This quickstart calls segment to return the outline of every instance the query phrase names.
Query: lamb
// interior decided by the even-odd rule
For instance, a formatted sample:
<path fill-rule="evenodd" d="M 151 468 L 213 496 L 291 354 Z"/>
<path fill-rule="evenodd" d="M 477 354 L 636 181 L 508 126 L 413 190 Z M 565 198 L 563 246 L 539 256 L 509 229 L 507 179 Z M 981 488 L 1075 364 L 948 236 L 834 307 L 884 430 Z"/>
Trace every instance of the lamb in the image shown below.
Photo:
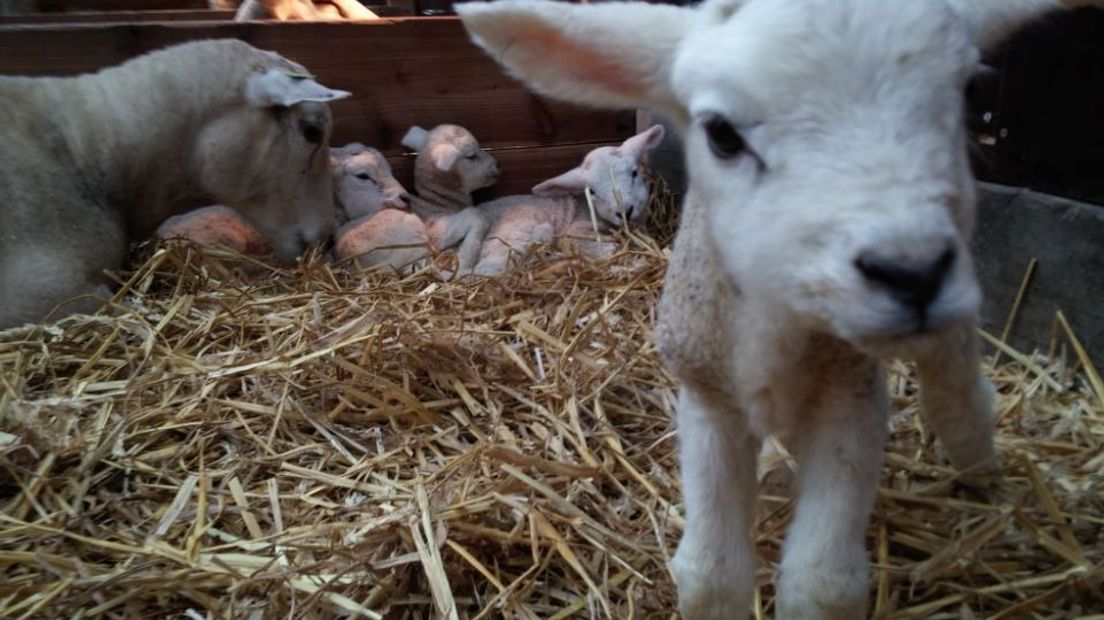
<path fill-rule="evenodd" d="M 330 165 L 333 178 L 334 200 L 341 212 L 341 221 L 373 215 L 384 209 L 404 209 L 409 207 L 410 199 L 406 191 L 394 177 L 386 158 L 377 150 L 358 143 L 352 143 L 345 146 L 330 149 Z M 214 205 L 171 217 L 156 230 L 155 237 L 168 240 L 184 240 L 201 245 L 227 247 L 241 254 L 252 255 L 266 255 L 273 251 L 268 239 L 233 209 L 220 205 Z"/>
<path fill-rule="evenodd" d="M 417 126 L 411 128 L 402 139 L 402 145 L 418 152 L 415 162 L 415 195 L 411 199 L 411 215 L 385 210 L 376 216 L 352 222 L 339 231 L 336 252 L 337 258 L 348 259 L 355 257 L 359 264 L 366 267 L 382 264 L 398 269 L 429 256 L 432 252 L 450 249 L 458 244 L 456 272 L 469 274 L 478 259 L 485 234 L 490 229 L 490 221 L 485 212 L 473 206 L 472 192 L 491 185 L 498 179 L 499 167 L 494 157 L 482 150 L 478 142 L 468 130 L 456 125 L 440 125 L 429 131 Z"/>
<path fill-rule="evenodd" d="M 666 366 L 681 382 L 676 409 L 686 528 L 672 562 L 682 615 L 689 620 L 747 618 L 755 586 L 756 556 L 749 530 L 755 519 L 757 449 L 765 435 L 779 436 L 797 457 L 796 510 L 781 558 L 776 618 L 853 619 L 866 616 L 869 578 L 864 540 L 877 489 L 890 409 L 881 359 L 915 359 L 920 380 L 922 415 L 956 469 L 999 472 L 993 441 L 993 393 L 980 368 L 976 322 L 980 293 L 967 244 L 974 224 L 975 191 L 967 160 L 961 93 L 982 46 L 993 44 L 1021 23 L 1058 4 L 1049 0 L 929 0 L 914 3 L 871 0 L 710 0 L 692 8 L 628 2 L 575 5 L 539 0 L 460 3 L 456 8 L 474 41 L 511 72 L 543 94 L 602 108 L 647 107 L 672 119 L 684 136 L 690 183 L 658 313 L 655 342 Z"/>
<path fill-rule="evenodd" d="M 410 209 L 411 197 L 395 177 L 389 163 L 380 151 L 359 143 L 351 143 L 342 147 L 331 148 L 331 167 L 334 179 L 335 198 L 349 221 L 373 215 L 384 209 Z"/>
<path fill-rule="evenodd" d="M 328 89 L 307 76 L 306 68 L 274 53 L 259 50 L 235 39 L 187 43 L 154 52 L 93 74 L 67 78 L 0 77 L 0 189 L 0 220 L 5 222 L 0 249 L 0 328 L 95 309 L 112 293 L 101 272 L 122 267 L 128 242 L 148 237 L 163 220 L 203 200 L 231 206 L 270 241 L 277 256 L 290 261 L 308 244 L 328 238 L 338 225 L 326 148 L 331 122 L 327 103 L 349 93 Z"/>
<path fill-rule="evenodd" d="M 271 19 L 282 20 L 334 20 L 339 19 L 362 20 L 375 20 L 379 17 L 356 0 L 327 0 L 323 2 L 315 2 L 311 0 L 246 0 L 240 4 L 234 17 L 234 21 L 245 21 Z M 211 8 L 221 8 L 221 1 L 220 6 Z"/>
<path fill-rule="evenodd" d="M 479 260 L 474 269 L 476 275 L 498 275 L 507 269 L 512 254 L 523 252 L 536 243 L 547 242 L 566 236 L 580 252 L 590 258 L 608 257 L 614 248 L 612 242 L 595 240 L 596 233 L 605 233 L 612 227 L 643 220 L 650 194 L 640 169 L 640 162 L 645 153 L 659 144 L 665 134 L 662 125 L 656 125 L 630 138 L 617 147 L 600 147 L 589 152 L 580 166 L 535 186 L 532 195 L 508 196 L 479 205 L 478 209 L 486 213 L 492 223 L 484 240 Z M 593 221 L 584 192 L 589 187 L 597 221 Z"/>

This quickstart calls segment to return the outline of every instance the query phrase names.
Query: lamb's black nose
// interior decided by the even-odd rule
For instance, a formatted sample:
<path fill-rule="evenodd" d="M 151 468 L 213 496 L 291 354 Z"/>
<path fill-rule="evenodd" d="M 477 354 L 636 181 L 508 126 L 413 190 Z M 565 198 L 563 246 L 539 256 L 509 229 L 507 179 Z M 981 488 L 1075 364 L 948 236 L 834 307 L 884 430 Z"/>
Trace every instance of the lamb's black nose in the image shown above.
<path fill-rule="evenodd" d="M 634 205 L 630 205 L 624 210 L 624 215 L 626 220 L 632 220 L 635 209 Z"/>
<path fill-rule="evenodd" d="M 883 288 L 901 303 L 922 312 L 937 296 L 956 257 L 955 248 L 948 248 L 933 260 L 919 261 L 910 259 L 890 258 L 873 251 L 863 252 L 855 261 L 855 266 L 868 281 Z"/>

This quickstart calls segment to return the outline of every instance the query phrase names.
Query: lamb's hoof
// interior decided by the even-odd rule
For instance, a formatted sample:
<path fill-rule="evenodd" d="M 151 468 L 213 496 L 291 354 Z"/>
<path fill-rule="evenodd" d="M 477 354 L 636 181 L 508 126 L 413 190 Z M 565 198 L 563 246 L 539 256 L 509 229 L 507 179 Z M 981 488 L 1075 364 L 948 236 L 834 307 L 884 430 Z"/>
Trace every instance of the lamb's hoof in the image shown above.
<path fill-rule="evenodd" d="M 787 571 L 784 567 L 780 578 L 776 620 L 860 620 L 866 616 L 869 580 L 865 561 L 860 568 L 833 570 L 808 569 Z"/>
<path fill-rule="evenodd" d="M 1002 485 L 1004 479 L 1002 466 L 998 456 L 994 454 L 986 458 L 978 461 L 967 467 L 959 467 L 959 472 L 955 480 L 956 482 L 972 489 L 985 492 L 992 491 Z"/>
<path fill-rule="evenodd" d="M 679 611 L 683 620 L 745 620 L 750 614 L 752 591 L 742 584 L 737 583 L 739 572 L 718 567 L 710 567 L 705 563 L 682 562 L 677 554 L 670 563 L 678 586 Z"/>

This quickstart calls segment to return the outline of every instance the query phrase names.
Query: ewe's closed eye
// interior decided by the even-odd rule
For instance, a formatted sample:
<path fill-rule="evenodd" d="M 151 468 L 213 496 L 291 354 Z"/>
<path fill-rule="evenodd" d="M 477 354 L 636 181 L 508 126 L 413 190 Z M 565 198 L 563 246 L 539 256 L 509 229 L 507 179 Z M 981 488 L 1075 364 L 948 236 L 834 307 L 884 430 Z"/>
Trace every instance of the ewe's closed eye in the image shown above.
<path fill-rule="evenodd" d="M 703 126 L 706 133 L 711 151 L 718 158 L 724 160 L 730 160 L 739 156 L 748 150 L 745 140 L 731 123 L 719 116 L 711 116 L 704 121 Z"/>
<path fill-rule="evenodd" d="M 362 180 L 371 180 L 371 177 L 366 173 L 359 173 L 355 175 L 356 178 Z"/>

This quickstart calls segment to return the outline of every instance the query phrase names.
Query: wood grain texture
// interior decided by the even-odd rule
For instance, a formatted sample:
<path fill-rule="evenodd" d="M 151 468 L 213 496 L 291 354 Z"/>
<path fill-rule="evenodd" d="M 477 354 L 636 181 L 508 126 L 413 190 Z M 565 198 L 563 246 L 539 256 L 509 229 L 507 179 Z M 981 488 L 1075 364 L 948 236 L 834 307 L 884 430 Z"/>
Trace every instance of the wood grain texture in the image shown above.
<path fill-rule="evenodd" d="M 400 154 L 399 139 L 410 125 L 417 124 L 427 127 L 446 122 L 465 125 L 488 147 L 533 146 L 621 141 L 633 133 L 634 113 L 590 110 L 536 97 L 503 73 L 491 59 L 469 42 L 457 18 L 398 18 L 367 22 L 258 22 L 244 23 L 168 22 L 164 23 L 0 25 L 0 74 L 39 75 L 72 75 L 116 64 L 138 54 L 188 40 L 231 37 L 242 39 L 260 48 L 276 51 L 305 65 L 326 85 L 355 93 L 351 98 L 332 104 L 335 120 L 334 144 L 360 140 L 392 154 Z"/>
<path fill-rule="evenodd" d="M 14 25 L 18 24 L 33 25 L 62 24 L 100 24 L 104 23 L 127 24 L 139 22 L 215 21 L 232 21 L 235 11 L 203 9 L 190 9 L 188 10 L 133 10 L 111 11 L 83 11 L 42 13 L 7 15 L 0 15 L 0 25 Z"/>
<path fill-rule="evenodd" d="M 37 0 L 37 11 L 54 12 L 85 11 L 135 11 L 158 10 L 181 10 L 208 9 L 208 0 Z"/>

